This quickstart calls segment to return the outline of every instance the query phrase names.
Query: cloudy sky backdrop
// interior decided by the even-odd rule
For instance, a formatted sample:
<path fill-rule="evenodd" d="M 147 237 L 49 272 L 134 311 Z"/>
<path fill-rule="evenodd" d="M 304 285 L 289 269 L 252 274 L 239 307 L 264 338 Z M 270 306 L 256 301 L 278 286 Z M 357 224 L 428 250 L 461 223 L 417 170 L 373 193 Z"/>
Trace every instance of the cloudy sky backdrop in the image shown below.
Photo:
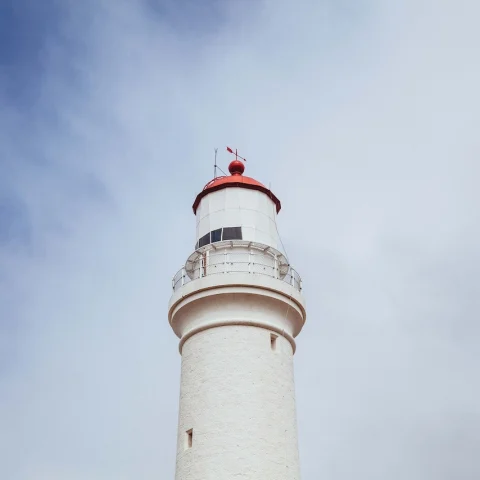
<path fill-rule="evenodd" d="M 295 355 L 297 402 L 303 480 L 472 480 L 480 478 L 480 291 L 479 216 L 480 140 L 480 4 L 475 0 L 299 0 L 208 0 L 81 0 L 2 0 L 0 7 L 0 474 L 2 480 L 161 480 L 174 477 L 180 357 L 166 315 L 172 277 L 194 247 L 195 221 L 190 207 L 196 194 L 212 176 L 213 148 L 219 147 L 219 163 L 225 170 L 229 160 L 224 146 L 238 147 L 248 160 L 246 173 L 271 186 L 284 205 L 278 223 L 290 260 L 303 276 L 309 316 Z"/>

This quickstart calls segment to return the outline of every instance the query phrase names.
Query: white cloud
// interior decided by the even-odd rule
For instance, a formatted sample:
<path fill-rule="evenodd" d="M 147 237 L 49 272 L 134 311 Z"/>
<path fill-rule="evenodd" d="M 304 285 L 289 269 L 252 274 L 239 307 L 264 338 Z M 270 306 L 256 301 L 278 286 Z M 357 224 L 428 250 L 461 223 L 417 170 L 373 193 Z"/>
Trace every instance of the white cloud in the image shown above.
<path fill-rule="evenodd" d="M 33 234 L 31 247 L 5 246 L 0 250 L 0 311 L 4 352 L 0 374 L 1 476 L 7 480 L 173 478 L 180 357 L 165 316 L 171 277 L 192 249 L 194 236 L 193 198 L 211 176 L 213 147 L 232 144 L 248 157 L 248 173 L 271 186 L 284 205 L 278 222 L 291 260 L 304 277 L 309 313 L 305 334 L 300 336 L 296 360 L 296 381 L 303 478 L 474 479 L 480 471 L 472 446 L 479 441 L 478 366 L 478 241 L 478 126 L 480 67 L 476 58 L 480 37 L 475 23 L 480 11 L 475 2 L 409 2 L 394 6 L 379 1 L 331 2 L 224 3 L 220 22 L 198 17 L 205 30 L 193 31 L 127 2 L 70 2 L 61 40 L 52 41 L 47 52 L 40 101 L 28 117 L 14 111 L 1 113 L 2 149 L 18 161 L 9 187 L 27 211 Z"/>

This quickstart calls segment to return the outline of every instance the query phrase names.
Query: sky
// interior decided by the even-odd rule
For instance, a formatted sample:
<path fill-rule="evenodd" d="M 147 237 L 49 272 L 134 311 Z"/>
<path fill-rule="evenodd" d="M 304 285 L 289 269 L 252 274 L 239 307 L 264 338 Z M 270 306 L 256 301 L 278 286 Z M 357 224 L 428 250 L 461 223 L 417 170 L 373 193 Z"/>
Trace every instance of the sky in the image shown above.
<path fill-rule="evenodd" d="M 0 9 L 0 476 L 4 480 L 90 480 L 165 479 L 174 477 L 180 370 L 178 341 L 167 322 L 172 277 L 195 247 L 195 220 L 191 208 L 195 196 L 212 177 L 214 148 L 219 148 L 219 163 L 225 171 L 229 160 L 224 146 L 236 148 L 248 159 L 246 173 L 272 188 L 283 204 L 277 223 L 291 262 L 303 277 L 308 320 L 296 343 L 295 372 L 302 480 L 471 480 L 480 478 L 480 385 L 477 378 L 480 366 L 480 192 L 480 118 L 479 3 L 474 0 L 406 0 L 397 3 L 378 0 L 227 0 L 221 1 L 95 0 L 1 0 Z"/>

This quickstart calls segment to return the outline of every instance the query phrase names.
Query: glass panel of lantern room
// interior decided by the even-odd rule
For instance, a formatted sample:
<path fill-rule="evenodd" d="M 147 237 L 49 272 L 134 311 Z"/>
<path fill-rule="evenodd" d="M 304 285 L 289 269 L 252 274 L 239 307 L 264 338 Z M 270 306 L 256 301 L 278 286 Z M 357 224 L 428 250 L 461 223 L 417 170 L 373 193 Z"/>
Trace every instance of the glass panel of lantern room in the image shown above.
<path fill-rule="evenodd" d="M 222 228 L 214 230 L 211 233 L 211 243 L 213 243 L 221 241 L 222 233 Z"/>
<path fill-rule="evenodd" d="M 242 238 L 242 231 L 241 227 L 226 227 L 224 228 L 223 229 L 223 240 L 241 240 Z"/>
<path fill-rule="evenodd" d="M 205 246 L 206 245 L 210 243 L 210 232 L 200 238 L 199 243 L 199 247 Z"/>

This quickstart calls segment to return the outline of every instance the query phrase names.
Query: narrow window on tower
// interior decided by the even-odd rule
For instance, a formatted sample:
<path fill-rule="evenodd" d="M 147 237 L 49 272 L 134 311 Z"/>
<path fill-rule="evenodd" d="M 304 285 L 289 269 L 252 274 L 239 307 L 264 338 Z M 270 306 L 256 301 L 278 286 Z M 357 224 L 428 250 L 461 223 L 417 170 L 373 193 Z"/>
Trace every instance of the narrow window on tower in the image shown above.
<path fill-rule="evenodd" d="M 277 345 L 277 341 L 278 335 L 272 334 L 270 334 L 270 340 L 271 350 L 274 351 L 276 350 Z"/>
<path fill-rule="evenodd" d="M 193 429 L 191 429 L 186 432 L 186 437 L 185 448 L 187 449 L 192 448 L 193 442 Z"/>

